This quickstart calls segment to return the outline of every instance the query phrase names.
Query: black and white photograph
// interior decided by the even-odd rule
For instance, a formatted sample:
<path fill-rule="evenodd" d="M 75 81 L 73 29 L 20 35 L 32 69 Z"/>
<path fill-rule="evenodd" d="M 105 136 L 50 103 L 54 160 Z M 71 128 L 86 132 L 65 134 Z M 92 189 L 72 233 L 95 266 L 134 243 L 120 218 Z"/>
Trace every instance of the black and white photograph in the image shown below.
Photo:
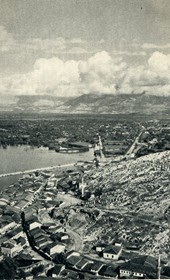
<path fill-rule="evenodd" d="M 0 0 L 0 280 L 104 280 L 127 279 L 170 279 L 170 0 Z"/>

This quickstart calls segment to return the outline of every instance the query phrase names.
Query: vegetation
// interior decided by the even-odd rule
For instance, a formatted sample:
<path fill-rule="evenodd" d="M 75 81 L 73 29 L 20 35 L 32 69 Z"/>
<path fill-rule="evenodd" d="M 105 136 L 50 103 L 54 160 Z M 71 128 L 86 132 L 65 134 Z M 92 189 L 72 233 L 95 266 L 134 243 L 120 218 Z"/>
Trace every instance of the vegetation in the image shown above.
<path fill-rule="evenodd" d="M 15 279 L 15 278 L 17 271 L 17 267 L 15 263 L 12 258 L 8 257 L 0 263 L 0 279 Z"/>

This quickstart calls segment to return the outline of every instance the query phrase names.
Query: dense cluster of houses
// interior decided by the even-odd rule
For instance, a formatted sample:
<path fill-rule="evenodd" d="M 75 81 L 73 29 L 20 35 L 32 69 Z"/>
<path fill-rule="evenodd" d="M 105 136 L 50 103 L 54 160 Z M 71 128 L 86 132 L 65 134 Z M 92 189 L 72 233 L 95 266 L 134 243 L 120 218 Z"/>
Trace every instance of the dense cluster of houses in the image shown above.
<path fill-rule="evenodd" d="M 131 192 L 131 208 L 138 204 L 138 207 L 143 207 L 144 197 L 142 203 L 138 202 L 136 194 L 133 193 L 133 182 L 137 177 L 139 180 L 146 178 L 144 169 L 149 170 L 152 177 L 159 178 L 164 172 L 164 189 L 156 181 L 157 191 L 155 195 L 160 196 L 160 192 L 164 195 L 167 190 L 167 184 L 169 167 L 167 165 L 168 158 L 161 155 L 161 160 L 152 159 L 143 161 L 139 160 L 139 164 L 135 166 L 133 162 L 120 163 L 110 168 L 102 167 L 94 171 L 87 167 L 88 172 L 86 172 L 86 168 L 80 173 L 75 170 L 64 173 L 58 177 L 51 173 L 40 172 L 42 174 L 27 175 L 16 184 L 16 189 L 11 188 L 13 195 L 7 196 L 8 191 L 1 200 L 0 209 L 0 243 L 1 247 L 0 258 L 1 261 L 7 257 L 13 258 L 17 264 L 18 271 L 24 271 L 26 280 L 31 280 L 37 272 L 41 275 L 52 277 L 62 277 L 68 279 L 77 275 L 86 275 L 87 277 L 108 278 L 157 278 L 162 273 L 165 279 L 169 274 L 169 267 L 156 258 L 146 255 L 142 255 L 141 246 L 146 243 L 148 247 L 150 242 L 147 223 L 141 226 L 133 223 L 133 219 L 126 218 L 127 225 L 125 228 L 125 221 L 119 216 L 114 215 L 114 220 L 111 214 L 100 211 L 106 207 L 106 200 L 108 208 L 116 205 L 118 211 L 118 207 L 123 206 L 125 211 L 129 208 L 123 203 L 128 202 L 121 197 L 129 197 L 128 192 Z M 68 207 L 64 207 L 63 201 L 57 200 L 58 191 L 79 197 L 79 207 L 75 208 L 75 215 L 85 215 L 89 223 L 86 230 L 87 236 L 91 230 L 91 234 L 96 235 L 93 240 L 97 240 L 97 234 L 100 234 L 100 239 L 102 242 L 95 245 L 96 254 L 89 255 L 69 250 L 67 244 L 71 243 L 71 238 L 65 225 L 61 221 L 66 220 L 65 215 Z M 119 186 L 124 186 L 126 181 L 130 182 L 128 190 L 122 191 L 121 187 L 117 188 L 109 189 L 112 182 L 112 173 L 116 182 L 121 181 Z M 125 258 L 123 254 L 123 250 L 132 251 L 138 251 L 137 257 Z M 152 184 L 146 184 L 142 181 L 145 191 L 152 193 Z M 113 239 L 117 231 L 121 241 L 110 242 L 112 236 Z M 91 191 L 88 199 L 84 200 L 85 195 L 91 186 L 95 187 Z M 109 179 L 105 181 L 105 187 L 102 191 L 98 188 L 102 187 L 104 175 Z M 41 217 L 46 214 L 49 218 L 47 222 Z M 86 175 L 85 180 L 80 180 L 80 174 Z M 103 229 L 103 233 L 98 231 L 97 226 Z M 157 231 L 157 226 L 153 226 L 153 230 Z M 103 242 L 105 233 L 107 242 Z M 112 230 L 107 232 L 107 225 Z M 154 161 L 154 170 L 151 166 Z M 141 188 L 140 199 L 143 193 Z M 100 210 L 96 207 L 100 205 Z"/>

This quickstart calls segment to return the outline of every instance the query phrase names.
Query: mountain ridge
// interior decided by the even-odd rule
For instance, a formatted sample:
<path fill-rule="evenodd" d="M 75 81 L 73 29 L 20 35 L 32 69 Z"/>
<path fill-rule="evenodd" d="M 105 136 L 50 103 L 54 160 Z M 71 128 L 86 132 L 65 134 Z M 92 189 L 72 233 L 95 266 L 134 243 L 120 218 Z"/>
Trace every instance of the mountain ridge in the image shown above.
<path fill-rule="evenodd" d="M 63 96 L 37 95 L 28 96 L 28 95 L 9 97 L 2 96 L 0 103 L 0 107 L 1 111 L 26 112 L 49 113 L 81 113 L 86 114 L 91 113 L 102 114 L 106 113 L 113 114 L 128 114 L 137 113 L 150 114 L 161 113 L 166 115 L 169 114 L 170 102 L 170 96 L 163 96 L 144 94 L 146 93 L 138 94 L 106 94 L 90 93 L 78 96 L 66 97 L 68 96 Z"/>

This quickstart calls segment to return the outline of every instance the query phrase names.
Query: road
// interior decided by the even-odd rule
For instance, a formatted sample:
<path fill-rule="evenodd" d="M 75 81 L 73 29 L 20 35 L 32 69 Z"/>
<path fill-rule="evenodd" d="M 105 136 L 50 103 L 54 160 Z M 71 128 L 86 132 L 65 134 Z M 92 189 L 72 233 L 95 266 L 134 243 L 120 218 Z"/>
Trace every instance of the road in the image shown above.
<path fill-rule="evenodd" d="M 139 140 L 142 134 L 145 130 L 145 128 L 146 127 L 142 126 L 142 129 L 138 136 L 136 137 L 133 143 L 127 152 L 126 155 L 129 155 L 133 153 L 135 148 L 138 143 L 139 145 Z"/>

